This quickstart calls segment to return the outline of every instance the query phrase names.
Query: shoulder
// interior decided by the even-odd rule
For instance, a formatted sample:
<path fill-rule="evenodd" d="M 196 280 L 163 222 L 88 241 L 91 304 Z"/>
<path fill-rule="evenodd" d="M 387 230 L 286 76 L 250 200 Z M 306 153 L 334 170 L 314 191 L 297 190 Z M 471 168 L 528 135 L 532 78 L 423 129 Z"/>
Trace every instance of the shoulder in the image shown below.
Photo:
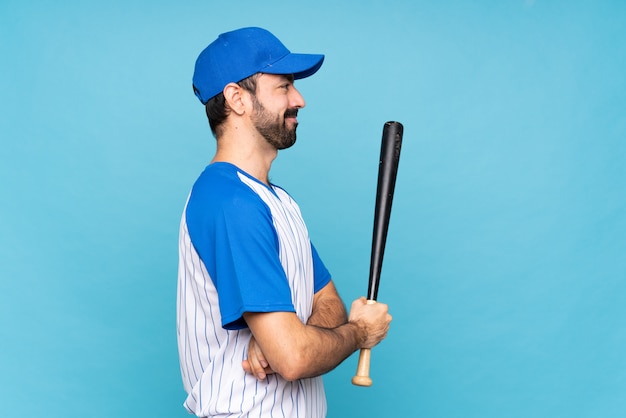
<path fill-rule="evenodd" d="M 213 204 L 230 201 L 235 198 L 242 198 L 251 197 L 255 194 L 251 188 L 247 186 L 245 180 L 248 177 L 244 172 L 234 165 L 227 163 L 213 163 L 205 168 L 192 187 L 191 198 L 210 198 L 210 202 Z"/>
<path fill-rule="evenodd" d="M 236 191 L 238 186 L 241 182 L 238 177 L 238 173 L 240 170 L 234 165 L 227 163 L 212 163 L 205 168 L 192 187 L 192 193 L 208 193 L 223 194 L 230 191 Z"/>
<path fill-rule="evenodd" d="M 212 218 L 216 216 L 226 216 L 231 217 L 246 216 L 253 212 L 260 213 L 265 213 L 267 208 L 255 189 L 248 184 L 255 180 L 234 165 L 227 163 L 213 163 L 204 170 L 193 185 L 186 210 L 188 217 Z"/>

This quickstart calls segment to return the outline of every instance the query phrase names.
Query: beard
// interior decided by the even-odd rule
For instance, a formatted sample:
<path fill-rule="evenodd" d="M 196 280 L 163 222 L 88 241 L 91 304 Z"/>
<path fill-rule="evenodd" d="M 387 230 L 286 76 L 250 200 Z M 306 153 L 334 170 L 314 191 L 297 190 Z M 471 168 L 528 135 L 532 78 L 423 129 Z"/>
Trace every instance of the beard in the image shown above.
<path fill-rule="evenodd" d="M 297 123 L 290 129 L 286 124 L 285 119 L 289 117 L 296 117 L 298 109 L 288 109 L 283 116 L 282 122 L 279 115 L 272 115 L 254 96 L 254 107 L 255 113 L 253 119 L 254 126 L 267 142 L 278 150 L 287 149 L 296 143 L 296 133 Z"/>

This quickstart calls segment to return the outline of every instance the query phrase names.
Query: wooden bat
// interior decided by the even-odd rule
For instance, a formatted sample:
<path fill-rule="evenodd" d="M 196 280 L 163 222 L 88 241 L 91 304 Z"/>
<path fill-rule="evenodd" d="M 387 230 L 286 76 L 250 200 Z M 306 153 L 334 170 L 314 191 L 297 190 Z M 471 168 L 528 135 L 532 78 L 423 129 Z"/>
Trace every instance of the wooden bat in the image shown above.
<path fill-rule="evenodd" d="M 398 122 L 386 122 L 383 129 L 375 208 L 371 258 L 368 291 L 368 304 L 376 303 L 384 253 L 397 174 L 403 134 L 403 125 Z M 363 348 L 360 352 L 357 373 L 352 379 L 352 384 L 360 386 L 371 386 L 372 380 L 369 375 L 371 349 Z"/>

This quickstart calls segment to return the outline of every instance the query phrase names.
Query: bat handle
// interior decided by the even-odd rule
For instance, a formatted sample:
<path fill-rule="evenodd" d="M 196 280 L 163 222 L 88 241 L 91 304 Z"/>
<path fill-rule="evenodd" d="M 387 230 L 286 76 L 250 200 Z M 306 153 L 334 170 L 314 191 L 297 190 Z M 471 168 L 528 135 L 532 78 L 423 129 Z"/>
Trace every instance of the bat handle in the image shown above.
<path fill-rule="evenodd" d="M 369 375 L 370 367 L 370 361 L 371 349 L 367 348 L 360 349 L 360 352 L 358 365 L 356 374 L 352 379 L 352 383 L 355 385 L 368 387 L 372 385 L 372 380 Z"/>
<path fill-rule="evenodd" d="M 360 386 L 368 387 L 372 385 L 372 380 L 369 375 L 370 373 L 370 366 L 371 348 L 362 348 L 360 352 L 356 375 L 352 379 L 352 384 Z M 368 300 L 366 304 L 374 304 L 377 302 L 374 300 Z"/>

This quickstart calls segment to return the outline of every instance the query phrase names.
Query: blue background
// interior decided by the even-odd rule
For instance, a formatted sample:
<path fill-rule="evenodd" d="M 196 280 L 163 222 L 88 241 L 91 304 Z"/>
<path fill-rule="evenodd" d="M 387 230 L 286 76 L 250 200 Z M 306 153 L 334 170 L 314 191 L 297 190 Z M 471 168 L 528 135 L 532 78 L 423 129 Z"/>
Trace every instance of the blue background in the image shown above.
<path fill-rule="evenodd" d="M 626 3 L 618 1 L 405 1 L 220 2 L 0 0 L 0 325 L 0 417 L 186 417 L 176 349 L 175 312 L 178 222 L 189 187 L 213 154 L 214 144 L 202 108 L 191 91 L 191 74 L 196 55 L 221 32 L 252 25 L 270 28 L 292 51 L 326 53 L 326 61 L 318 75 L 296 83 L 308 103 L 301 112 L 298 145 L 279 154 L 271 179 L 289 190 L 299 201 L 314 240 L 347 303 L 366 292 L 377 168 L 383 122 L 396 119 L 404 124 L 405 134 L 379 299 L 388 303 L 395 318 L 389 338 L 373 350 L 371 389 L 353 387 L 349 382 L 356 366 L 356 355 L 325 377 L 331 417 L 624 417 L 626 406 Z"/>

